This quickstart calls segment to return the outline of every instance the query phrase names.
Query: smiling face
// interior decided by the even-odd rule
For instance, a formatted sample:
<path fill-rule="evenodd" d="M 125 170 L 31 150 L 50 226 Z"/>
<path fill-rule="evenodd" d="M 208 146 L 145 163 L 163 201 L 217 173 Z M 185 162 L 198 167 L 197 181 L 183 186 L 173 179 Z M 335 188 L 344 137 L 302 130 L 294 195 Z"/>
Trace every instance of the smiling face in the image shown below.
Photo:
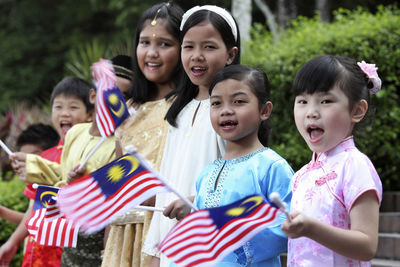
<path fill-rule="evenodd" d="M 205 22 L 196 25 L 188 30 L 183 38 L 181 55 L 183 67 L 193 84 L 199 86 L 200 90 L 208 90 L 209 87 L 216 73 L 226 65 L 231 64 L 237 52 L 237 48 L 233 47 L 229 52 L 220 34 L 210 22 Z"/>
<path fill-rule="evenodd" d="M 52 121 L 53 125 L 60 136 L 64 141 L 65 135 L 70 128 L 74 125 L 78 123 L 87 122 L 90 118 L 90 114 L 87 113 L 86 107 L 82 100 L 75 96 L 69 95 L 60 94 L 55 97 L 53 101 L 52 110 Z"/>
<path fill-rule="evenodd" d="M 313 152 L 320 153 L 328 151 L 336 146 L 346 138 L 351 135 L 354 124 L 360 120 L 358 116 L 360 105 L 356 105 L 352 112 L 350 111 L 348 98 L 339 87 L 335 86 L 327 92 L 317 92 L 313 94 L 308 94 L 304 93 L 295 97 L 294 115 L 297 128 L 309 147 Z"/>
<path fill-rule="evenodd" d="M 211 101 L 210 116 L 213 128 L 217 133 L 219 135 L 228 142 L 248 144 L 253 144 L 258 141 L 258 130 L 261 122 L 269 117 L 272 110 L 272 106 L 271 102 L 267 102 L 260 110 L 258 99 L 257 98 L 251 89 L 246 83 L 232 79 L 227 79 L 216 84 L 211 94 Z"/>
<path fill-rule="evenodd" d="M 169 82 L 172 73 L 174 72 L 179 61 L 179 52 L 180 54 L 179 41 L 167 31 L 167 22 L 163 19 L 158 19 L 153 27 L 149 21 L 144 24 L 145 25 L 140 33 L 139 42 L 136 48 L 136 54 L 139 67 L 146 79 L 157 84 L 164 84 Z"/>

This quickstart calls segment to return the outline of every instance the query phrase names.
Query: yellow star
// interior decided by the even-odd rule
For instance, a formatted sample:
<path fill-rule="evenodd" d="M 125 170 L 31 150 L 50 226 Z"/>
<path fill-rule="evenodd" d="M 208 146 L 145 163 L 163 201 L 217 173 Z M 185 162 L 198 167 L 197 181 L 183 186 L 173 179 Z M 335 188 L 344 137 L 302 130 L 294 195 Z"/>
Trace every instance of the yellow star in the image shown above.
<path fill-rule="evenodd" d="M 124 170 L 121 165 L 115 165 L 110 168 L 109 169 L 107 172 L 108 181 L 110 181 L 113 183 L 117 183 L 124 175 Z"/>

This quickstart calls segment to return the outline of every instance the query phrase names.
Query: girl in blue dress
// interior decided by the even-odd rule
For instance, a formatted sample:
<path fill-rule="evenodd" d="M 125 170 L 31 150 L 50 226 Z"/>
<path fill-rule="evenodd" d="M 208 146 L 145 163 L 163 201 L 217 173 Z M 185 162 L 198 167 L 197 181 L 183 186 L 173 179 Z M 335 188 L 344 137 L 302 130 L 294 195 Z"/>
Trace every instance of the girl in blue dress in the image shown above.
<path fill-rule="evenodd" d="M 226 141 L 226 152 L 223 157 L 216 160 L 203 169 L 196 182 L 196 196 L 193 204 L 200 209 L 216 207 L 229 204 L 240 199 L 253 194 L 259 194 L 266 197 L 273 192 L 278 192 L 285 203 L 289 204 L 291 199 L 291 192 L 289 186 L 293 172 L 287 161 L 267 146 L 269 128 L 267 124 L 272 111 L 273 104 L 269 101 L 270 94 L 269 81 L 264 72 L 258 69 L 241 65 L 233 65 L 226 67 L 217 74 L 212 83 L 209 90 L 211 102 L 210 115 L 212 125 L 217 134 Z M 280 226 L 285 219 L 283 214 L 279 223 L 260 232 L 244 245 L 227 256 L 215 266 L 281 266 L 279 254 L 287 250 L 287 239 L 281 231 Z"/>

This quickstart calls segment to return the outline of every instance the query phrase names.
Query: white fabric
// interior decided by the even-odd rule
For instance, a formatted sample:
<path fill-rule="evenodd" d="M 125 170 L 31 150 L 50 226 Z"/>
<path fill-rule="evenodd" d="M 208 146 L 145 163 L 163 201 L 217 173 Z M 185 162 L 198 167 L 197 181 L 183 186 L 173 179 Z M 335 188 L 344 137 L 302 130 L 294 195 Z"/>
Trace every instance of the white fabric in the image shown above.
<path fill-rule="evenodd" d="M 232 16 L 229 12 L 222 8 L 214 5 L 206 5 L 202 6 L 196 6 L 192 8 L 185 12 L 182 18 L 180 29 L 182 31 L 184 25 L 189 17 L 196 12 L 202 10 L 206 10 L 211 11 L 219 15 L 227 22 L 231 29 L 233 35 L 235 39 L 236 42 L 237 40 L 237 29 L 236 24 Z"/>
<path fill-rule="evenodd" d="M 195 196 L 195 182 L 201 170 L 207 165 L 225 153 L 225 142 L 215 132 L 212 127 L 209 114 L 210 104 L 210 99 L 199 101 L 194 99 L 185 106 L 178 116 L 177 120 L 178 128 L 169 126 L 165 147 L 160 169 L 160 175 L 169 182 L 171 186 L 185 196 Z M 176 224 L 176 220 L 172 220 L 163 216 L 161 212 L 156 212 L 153 216 L 143 250 L 147 254 L 154 255 L 161 258 L 161 266 L 168 266 L 168 262 L 167 258 L 159 254 L 156 247 L 163 239 L 172 227 Z M 156 195 L 156 207 L 164 207 L 170 204 L 172 201 L 177 199 L 177 195 L 170 193 L 165 193 Z M 193 118 L 195 115 L 194 124 L 192 125 Z"/>

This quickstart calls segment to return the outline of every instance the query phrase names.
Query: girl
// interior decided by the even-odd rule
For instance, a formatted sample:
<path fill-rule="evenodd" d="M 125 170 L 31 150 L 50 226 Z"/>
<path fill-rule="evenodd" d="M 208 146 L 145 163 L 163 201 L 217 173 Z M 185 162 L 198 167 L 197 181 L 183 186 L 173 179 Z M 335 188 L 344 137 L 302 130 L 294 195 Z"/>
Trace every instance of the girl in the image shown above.
<path fill-rule="evenodd" d="M 264 72 L 255 68 L 239 65 L 233 65 L 225 68 L 217 74 L 210 88 L 211 102 L 210 116 L 213 128 L 226 142 L 226 153 L 222 158 L 218 159 L 203 169 L 196 182 L 196 197 L 194 203 L 199 209 L 216 207 L 226 205 L 252 194 L 259 194 L 268 198 L 269 193 L 278 192 L 282 197 L 283 201 L 290 202 L 291 194 L 289 185 L 293 172 L 288 163 L 274 151 L 266 147 L 268 139 L 267 129 L 263 126 L 267 121 L 272 111 L 272 104 L 269 100 L 270 90 L 269 82 Z M 280 224 L 262 231 L 241 247 L 224 258 L 217 266 L 281 266 L 279 254 L 287 250 L 287 240 L 281 231 Z"/>
<path fill-rule="evenodd" d="M 345 57 L 324 55 L 313 59 L 305 64 L 297 74 L 293 85 L 295 96 L 294 115 L 297 128 L 313 153 L 312 161 L 297 172 L 292 181 L 292 222 L 285 221 L 282 225 L 282 229 L 289 238 L 288 266 L 370 266 L 370 262 L 376 251 L 378 239 L 378 226 L 379 206 L 382 194 L 381 182 L 370 160 L 355 147 L 352 132 L 357 123 L 361 122 L 367 113 L 370 94 L 380 89 L 381 84 L 374 65 L 364 63 L 357 63 L 352 59 Z"/>
<path fill-rule="evenodd" d="M 208 89 L 216 73 L 227 65 L 240 63 L 240 38 L 237 26 L 229 12 L 217 6 L 197 6 L 184 13 L 181 25 L 181 36 L 182 46 L 181 57 L 183 66 L 186 73 L 185 80 L 177 90 L 177 96 L 167 114 L 166 118 L 170 124 L 160 169 L 160 174 L 176 189 L 182 194 L 188 196 L 193 196 L 195 192 L 194 187 L 194 180 L 204 166 L 224 154 L 224 142 L 213 131 L 209 117 L 209 100 Z M 156 212 L 153 217 L 144 247 L 146 253 L 157 257 L 153 258 L 153 265 L 158 267 L 160 254 L 156 249 L 157 245 L 175 224 L 177 220 L 171 220 Z M 164 214 L 173 218 L 181 216 L 182 212 L 180 202 L 173 202 L 177 197 L 173 194 L 158 194 L 156 198 L 156 207 L 164 207 L 171 204 L 164 210 Z M 167 266 L 168 262 L 166 258 L 161 257 L 161 266 Z"/>
<path fill-rule="evenodd" d="M 180 63 L 180 55 L 179 28 L 183 12 L 180 7 L 172 3 L 161 3 L 153 6 L 144 12 L 138 24 L 135 39 L 135 52 L 133 63 L 133 72 L 131 97 L 127 104 L 136 108 L 135 116 L 129 118 L 116 132 L 117 143 L 116 141 L 117 156 L 122 156 L 125 152 L 126 145 L 133 145 L 141 155 L 145 157 L 153 166 L 157 170 L 159 170 L 167 133 L 168 125 L 164 118 L 171 103 L 170 97 L 183 75 L 183 69 Z M 149 266 L 151 257 L 141 254 L 142 245 L 141 241 L 145 236 L 151 220 L 152 212 L 132 210 L 112 224 L 102 264 L 104 266 Z"/>

